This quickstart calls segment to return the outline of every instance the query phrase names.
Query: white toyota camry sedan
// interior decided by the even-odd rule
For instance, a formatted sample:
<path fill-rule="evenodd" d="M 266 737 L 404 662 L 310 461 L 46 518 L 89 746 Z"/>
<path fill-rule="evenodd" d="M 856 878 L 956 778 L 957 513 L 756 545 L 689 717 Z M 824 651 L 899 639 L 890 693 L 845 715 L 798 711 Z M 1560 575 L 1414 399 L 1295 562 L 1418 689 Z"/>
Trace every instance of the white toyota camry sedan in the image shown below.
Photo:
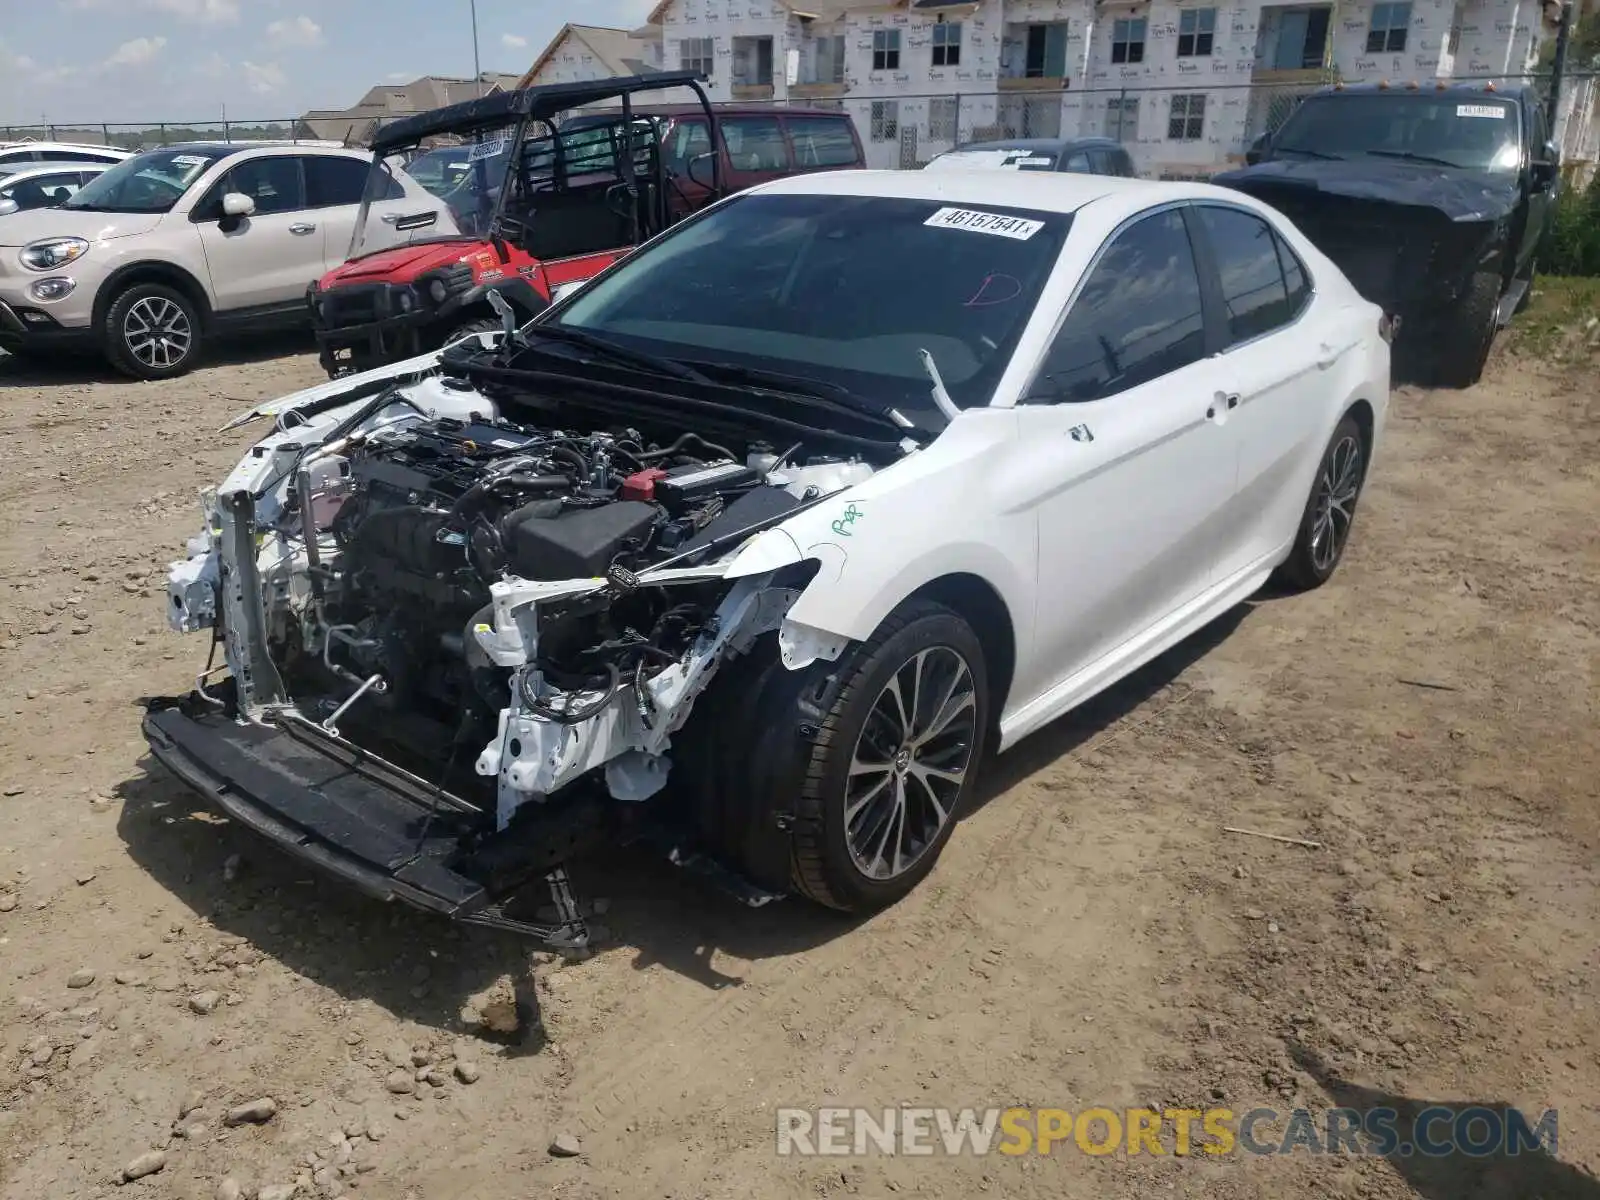
<path fill-rule="evenodd" d="M 307 860 L 373 893 L 474 921 L 582 938 L 561 863 L 596 842 L 649 835 L 754 901 L 793 891 L 842 910 L 871 910 L 906 894 L 931 868 L 970 797 L 981 756 L 1005 750 L 1238 604 L 1275 575 L 1295 589 L 1321 586 L 1338 568 L 1383 426 L 1389 392 L 1390 332 L 1384 318 L 1292 224 L 1247 196 L 1209 186 L 1043 173 L 854 172 L 790 178 L 728 198 L 652 240 L 527 325 L 263 405 L 274 426 L 216 492 L 203 530 L 171 572 L 166 610 L 175 629 L 210 631 L 227 672 L 152 707 L 145 729 L 155 755 L 225 811 Z M 536 883 L 552 887 L 564 919 L 554 932 L 516 917 L 517 895 Z"/>

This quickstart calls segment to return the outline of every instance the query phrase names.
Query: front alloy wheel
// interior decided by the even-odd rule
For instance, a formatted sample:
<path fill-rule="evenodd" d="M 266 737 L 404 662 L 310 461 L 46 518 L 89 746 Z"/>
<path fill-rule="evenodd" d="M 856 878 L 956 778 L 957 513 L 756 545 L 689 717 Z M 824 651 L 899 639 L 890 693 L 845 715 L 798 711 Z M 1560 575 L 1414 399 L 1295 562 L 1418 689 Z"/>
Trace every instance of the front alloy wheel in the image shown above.
<path fill-rule="evenodd" d="M 811 673 L 820 690 L 824 718 L 807 745 L 791 852 L 790 882 L 796 890 L 819 903 L 854 913 L 882 908 L 908 894 L 932 868 L 971 793 L 988 728 L 987 674 L 982 644 L 963 617 L 935 602 L 917 599 L 896 608 L 873 635 L 837 663 L 818 663 Z"/>
<path fill-rule="evenodd" d="M 136 284 L 118 297 L 106 314 L 104 332 L 108 357 L 116 368 L 137 378 L 151 380 L 170 378 L 186 373 L 194 363 L 200 342 L 199 316 L 192 301 L 175 290 L 159 284 Z"/>
<path fill-rule="evenodd" d="M 892 880 L 912 869 L 936 842 L 953 815 L 977 747 L 975 683 L 967 660 L 951 647 L 939 646 L 921 651 L 891 676 L 871 708 L 852 755 L 845 798 L 845 841 L 855 866 L 871 880 Z"/>

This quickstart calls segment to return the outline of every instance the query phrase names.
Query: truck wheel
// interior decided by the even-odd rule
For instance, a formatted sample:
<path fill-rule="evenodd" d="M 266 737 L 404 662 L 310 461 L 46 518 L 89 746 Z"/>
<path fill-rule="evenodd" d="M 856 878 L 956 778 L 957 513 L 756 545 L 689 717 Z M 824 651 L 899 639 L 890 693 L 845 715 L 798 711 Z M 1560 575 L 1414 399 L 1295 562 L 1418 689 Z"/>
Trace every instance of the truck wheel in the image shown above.
<path fill-rule="evenodd" d="M 188 373 L 198 358 L 202 339 L 200 318 L 194 303 L 180 292 L 163 284 L 145 283 L 133 285 L 116 297 L 106 312 L 102 327 L 103 349 L 110 363 L 121 372 L 142 380 L 168 379 Z"/>
<path fill-rule="evenodd" d="M 810 744 L 799 801 L 792 852 L 791 883 L 796 890 L 818 903 L 850 912 L 878 910 L 904 897 L 931 870 L 971 792 L 988 727 L 988 692 L 983 650 L 965 620 L 940 605 L 913 600 L 892 613 L 872 636 L 840 663 L 822 664 L 840 683 Z"/>
<path fill-rule="evenodd" d="M 499 319 L 491 317 L 483 317 L 465 321 L 451 329 L 441 341 L 440 346 L 446 346 L 464 337 L 482 332 L 496 333 L 501 331 L 503 325 Z"/>
<path fill-rule="evenodd" d="M 1479 273 L 1474 275 L 1468 286 L 1445 318 L 1445 324 L 1434 347 L 1436 383 L 1444 387 L 1467 388 L 1479 381 L 1486 365 L 1497 329 L 1501 281 L 1497 274 Z"/>

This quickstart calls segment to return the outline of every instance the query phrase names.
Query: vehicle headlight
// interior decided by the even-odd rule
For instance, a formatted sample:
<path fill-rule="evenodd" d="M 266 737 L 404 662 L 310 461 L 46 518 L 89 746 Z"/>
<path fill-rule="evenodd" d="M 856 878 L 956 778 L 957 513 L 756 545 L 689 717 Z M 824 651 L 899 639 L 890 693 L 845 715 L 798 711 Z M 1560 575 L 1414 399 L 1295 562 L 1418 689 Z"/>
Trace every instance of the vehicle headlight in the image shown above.
<path fill-rule="evenodd" d="M 435 304 L 443 303 L 448 296 L 448 289 L 443 280 L 436 278 L 428 284 L 428 294 Z"/>
<path fill-rule="evenodd" d="M 414 306 L 414 299 L 412 293 L 408 290 L 401 290 L 398 294 L 397 298 L 399 310 L 403 313 L 407 313 L 411 311 Z"/>
<path fill-rule="evenodd" d="M 73 237 L 40 240 L 25 247 L 19 252 L 19 260 L 25 268 L 36 271 L 54 270 L 79 259 L 89 251 L 90 243 L 84 239 Z"/>
<path fill-rule="evenodd" d="M 49 302 L 59 300 L 70 294 L 76 286 L 75 280 L 69 277 L 51 277 L 33 282 L 27 290 L 32 298 L 41 302 Z"/>

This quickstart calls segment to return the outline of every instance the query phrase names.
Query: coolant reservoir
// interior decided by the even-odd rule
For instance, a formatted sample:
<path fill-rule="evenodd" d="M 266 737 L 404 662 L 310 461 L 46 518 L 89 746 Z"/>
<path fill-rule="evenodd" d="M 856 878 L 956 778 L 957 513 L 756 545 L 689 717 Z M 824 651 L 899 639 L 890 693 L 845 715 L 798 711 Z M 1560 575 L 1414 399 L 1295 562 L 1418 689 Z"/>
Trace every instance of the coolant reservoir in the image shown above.
<path fill-rule="evenodd" d="M 464 380 L 437 375 L 433 375 L 403 389 L 405 395 L 432 416 L 462 420 L 466 420 L 475 414 L 488 418 L 498 417 L 497 406 Z"/>

